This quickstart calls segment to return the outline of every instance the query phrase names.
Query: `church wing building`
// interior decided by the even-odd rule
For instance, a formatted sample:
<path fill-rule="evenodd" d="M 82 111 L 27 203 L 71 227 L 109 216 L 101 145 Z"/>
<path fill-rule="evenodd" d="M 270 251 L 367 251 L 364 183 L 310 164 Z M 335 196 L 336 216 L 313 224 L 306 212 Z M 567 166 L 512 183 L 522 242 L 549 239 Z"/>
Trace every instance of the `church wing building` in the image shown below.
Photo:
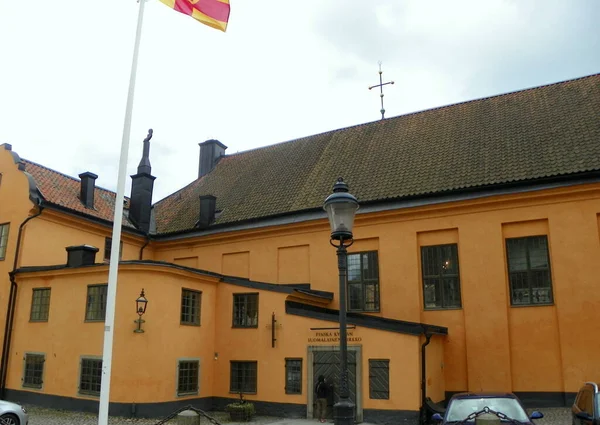
<path fill-rule="evenodd" d="M 94 411 L 98 409 L 114 203 L 124 202 L 111 381 L 111 413 L 132 416 L 163 416 L 188 403 L 203 409 L 220 409 L 241 396 L 254 402 L 258 413 L 313 418 L 316 378 L 324 374 L 333 386 L 329 407 L 338 399 L 339 353 L 339 297 L 337 261 L 323 204 L 338 177 L 342 177 L 360 203 L 348 256 L 347 308 L 350 392 L 358 421 L 416 423 L 425 398 L 441 404 L 454 393 L 465 391 L 511 391 L 534 407 L 569 405 L 583 381 L 600 381 L 600 341 L 598 270 L 600 259 L 600 74 L 368 123 L 230 155 L 218 139 L 201 142 L 197 180 L 152 205 L 151 141 L 147 137 L 129 198 L 117 201 L 115 193 L 96 186 L 93 170 L 71 177 L 18 156 L 9 144 L 0 145 L 0 288 L 2 356 L 0 367 L 0 397 L 30 403 Z M 148 302 L 143 322 L 137 321 L 136 301 L 142 291 Z"/>

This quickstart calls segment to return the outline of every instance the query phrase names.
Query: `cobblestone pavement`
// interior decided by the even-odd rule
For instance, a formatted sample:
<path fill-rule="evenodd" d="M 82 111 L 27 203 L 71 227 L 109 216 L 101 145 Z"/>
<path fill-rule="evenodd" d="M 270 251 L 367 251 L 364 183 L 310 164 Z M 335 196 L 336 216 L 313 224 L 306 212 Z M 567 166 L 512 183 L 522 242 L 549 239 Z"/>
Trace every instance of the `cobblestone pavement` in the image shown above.
<path fill-rule="evenodd" d="M 25 406 L 29 414 L 29 425 L 97 425 L 97 415 L 89 413 L 76 412 L 43 408 L 35 406 Z M 570 415 L 570 409 L 566 408 L 545 408 L 541 409 L 528 409 L 529 413 L 533 410 L 539 410 L 544 414 L 544 418 L 535 421 L 536 425 L 569 425 L 572 423 Z M 244 425 L 316 425 L 317 421 L 304 419 L 292 419 L 260 416 L 256 416 L 251 422 L 244 423 Z M 116 417 L 109 417 L 109 425 L 154 425 L 162 418 L 148 419 L 135 419 Z M 209 414 L 223 424 L 232 425 L 238 425 L 229 421 L 227 414 L 220 412 L 209 412 Z M 171 420 L 165 425 L 175 425 L 177 420 Z M 204 418 L 201 422 L 204 424 L 210 424 Z"/>

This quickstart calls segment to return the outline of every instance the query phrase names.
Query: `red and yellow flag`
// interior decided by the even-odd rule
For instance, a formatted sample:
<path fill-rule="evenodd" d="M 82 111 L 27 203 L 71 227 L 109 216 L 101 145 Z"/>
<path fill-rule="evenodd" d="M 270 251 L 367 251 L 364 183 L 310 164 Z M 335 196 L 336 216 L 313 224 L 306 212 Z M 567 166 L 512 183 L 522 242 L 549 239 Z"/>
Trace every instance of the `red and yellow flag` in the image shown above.
<path fill-rule="evenodd" d="M 195 19 L 204 24 L 225 32 L 228 24 L 230 9 L 229 0 L 159 0 L 163 3 L 177 11 L 190 16 Z"/>

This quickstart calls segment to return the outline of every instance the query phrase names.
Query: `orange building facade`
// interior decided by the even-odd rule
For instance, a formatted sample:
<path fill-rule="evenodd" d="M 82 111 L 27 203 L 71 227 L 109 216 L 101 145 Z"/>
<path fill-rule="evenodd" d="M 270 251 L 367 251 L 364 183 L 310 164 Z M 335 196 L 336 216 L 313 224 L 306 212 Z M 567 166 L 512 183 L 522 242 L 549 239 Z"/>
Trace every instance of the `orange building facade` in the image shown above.
<path fill-rule="evenodd" d="M 286 416 L 313 417 L 316 377 L 323 373 L 333 385 L 332 405 L 337 397 L 339 296 L 336 253 L 329 243 L 329 226 L 321 205 L 338 175 L 343 176 L 361 204 L 355 222 L 353 246 L 349 247 L 347 284 L 351 394 L 359 421 L 386 422 L 405 419 L 416 423 L 425 396 L 441 404 L 452 393 L 463 391 L 513 391 L 532 407 L 567 405 L 583 381 L 600 380 L 600 366 L 594 356 L 600 348 L 593 335 L 600 333 L 597 265 L 600 258 L 600 121 L 586 118 L 600 110 L 599 75 L 558 84 L 394 118 L 233 155 L 225 155 L 225 146 L 213 140 L 201 144 L 199 179 L 152 206 L 143 193 L 151 193 L 154 180 L 147 155 L 140 162 L 130 198 L 126 198 L 117 294 L 111 389 L 111 413 L 140 416 L 164 415 L 185 404 L 214 410 L 239 397 L 254 401 L 259 412 Z M 0 146 L 0 255 L 0 305 L 6 306 L 2 319 L 3 356 L 0 388 L 8 399 L 94 411 L 98 406 L 112 213 L 116 194 L 94 186 L 95 174 L 82 173 L 77 180 L 21 158 L 7 144 Z M 135 301 L 142 289 L 149 301 L 141 333 L 136 333 Z"/>

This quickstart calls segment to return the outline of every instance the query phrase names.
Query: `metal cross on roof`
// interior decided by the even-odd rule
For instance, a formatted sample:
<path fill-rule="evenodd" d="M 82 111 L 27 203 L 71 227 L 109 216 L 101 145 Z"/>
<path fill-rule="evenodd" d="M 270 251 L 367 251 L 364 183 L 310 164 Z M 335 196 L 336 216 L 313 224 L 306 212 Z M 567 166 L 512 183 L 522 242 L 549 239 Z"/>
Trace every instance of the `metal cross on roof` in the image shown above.
<path fill-rule="evenodd" d="M 384 96 L 383 91 L 383 86 L 389 84 L 394 84 L 394 81 L 392 81 L 384 83 L 382 81 L 382 73 L 381 66 L 382 62 L 380 61 L 378 62 L 379 66 L 379 72 L 380 84 L 369 87 L 369 91 L 370 90 L 376 87 L 380 87 L 380 88 L 381 110 L 380 110 L 382 117 L 382 121 L 384 118 L 385 110 L 383 104 L 383 100 Z"/>

